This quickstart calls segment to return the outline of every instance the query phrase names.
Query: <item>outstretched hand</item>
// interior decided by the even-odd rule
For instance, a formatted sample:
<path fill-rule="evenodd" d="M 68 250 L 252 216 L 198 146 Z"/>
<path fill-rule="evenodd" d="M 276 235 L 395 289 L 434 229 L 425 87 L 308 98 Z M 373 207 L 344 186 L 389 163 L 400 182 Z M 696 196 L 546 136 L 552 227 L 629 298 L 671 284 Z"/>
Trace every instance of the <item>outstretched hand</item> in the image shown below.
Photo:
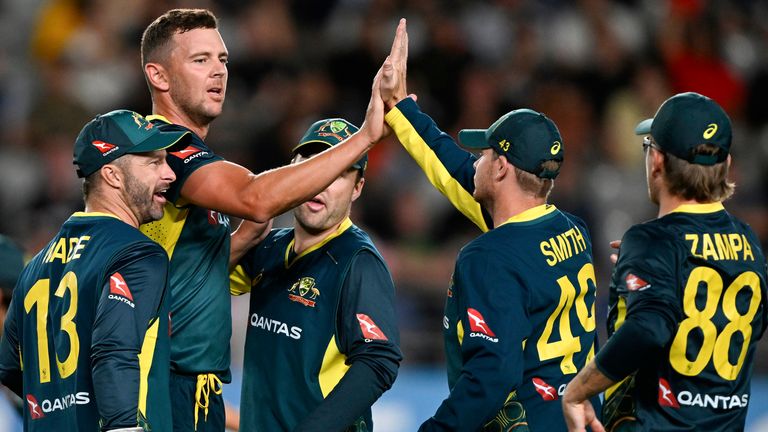
<path fill-rule="evenodd" d="M 390 54 L 374 78 L 372 87 L 371 96 L 366 113 L 365 120 L 359 132 L 364 134 L 372 145 L 380 140 L 391 132 L 384 120 L 385 104 L 381 94 L 381 83 L 384 72 L 385 66 L 392 57 L 401 58 L 403 54 L 402 50 L 405 49 L 405 58 L 407 58 L 407 41 L 406 20 L 402 17 L 398 25 Z"/>
<path fill-rule="evenodd" d="M 400 27 L 398 27 L 398 34 L 393 42 L 390 53 L 382 66 L 381 87 L 380 89 L 381 97 L 386 107 L 387 111 L 391 109 L 401 100 L 407 96 L 407 70 L 408 48 L 408 36 L 404 26 L 404 19 L 400 21 L 403 27 L 402 36 L 400 33 Z"/>

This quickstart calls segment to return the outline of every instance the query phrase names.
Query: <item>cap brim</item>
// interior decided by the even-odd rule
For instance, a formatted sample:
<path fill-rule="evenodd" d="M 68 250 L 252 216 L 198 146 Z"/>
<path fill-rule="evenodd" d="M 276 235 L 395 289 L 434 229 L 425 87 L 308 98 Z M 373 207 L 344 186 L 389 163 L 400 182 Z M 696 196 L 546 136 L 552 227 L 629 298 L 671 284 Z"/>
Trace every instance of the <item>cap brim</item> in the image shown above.
<path fill-rule="evenodd" d="M 294 155 L 298 152 L 299 149 L 305 146 L 312 144 L 320 144 L 324 145 L 328 148 L 332 148 L 332 145 L 324 141 L 318 140 L 307 140 L 309 141 L 302 142 L 297 145 L 291 150 L 291 154 Z"/>
<path fill-rule="evenodd" d="M 654 119 L 650 118 L 642 121 L 636 126 L 635 130 L 635 134 L 638 135 L 646 135 L 651 133 L 651 127 Z"/>
<path fill-rule="evenodd" d="M 460 147 L 461 146 L 468 149 L 484 149 L 490 147 L 486 138 L 486 129 L 467 129 L 459 131 L 458 135 Z"/>
<path fill-rule="evenodd" d="M 182 138 L 190 132 L 188 131 L 159 131 L 139 144 L 130 148 L 126 153 L 143 153 L 161 150 L 165 149 L 174 145 Z"/>

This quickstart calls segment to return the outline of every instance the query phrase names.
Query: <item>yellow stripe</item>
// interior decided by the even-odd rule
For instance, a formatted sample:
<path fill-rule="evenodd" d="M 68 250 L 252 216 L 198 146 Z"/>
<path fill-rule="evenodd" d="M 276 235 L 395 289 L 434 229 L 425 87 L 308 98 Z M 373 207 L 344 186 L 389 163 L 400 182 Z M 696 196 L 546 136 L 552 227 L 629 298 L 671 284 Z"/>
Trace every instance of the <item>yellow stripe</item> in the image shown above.
<path fill-rule="evenodd" d="M 250 276 L 246 274 L 246 273 L 242 265 L 237 265 L 230 273 L 229 277 L 230 285 L 230 294 L 236 296 L 251 292 L 252 282 L 253 282 Z"/>
<path fill-rule="evenodd" d="M 681 205 L 671 212 L 684 213 L 693 213 L 698 214 L 713 213 L 719 211 L 724 210 L 724 207 L 721 202 L 713 202 L 715 203 L 697 204 L 685 204 Z"/>
<path fill-rule="evenodd" d="M 138 356 L 140 369 L 140 382 L 138 408 L 140 413 L 146 417 L 146 408 L 148 389 L 148 380 L 149 374 L 152 364 L 157 338 L 160 320 L 156 318 L 154 322 L 148 329 L 145 335 L 141 350 Z"/>
<path fill-rule="evenodd" d="M 426 143 L 398 108 L 393 108 L 384 118 L 392 128 L 405 149 L 422 169 L 430 182 L 435 188 L 448 198 L 451 203 L 463 214 L 479 227 L 484 232 L 488 231 L 488 227 L 483 217 L 481 208 L 479 204 L 466 189 L 464 189 L 458 181 L 452 177 L 431 148 Z"/>
<path fill-rule="evenodd" d="M 119 219 L 119 217 L 115 215 L 110 213 L 98 212 L 76 212 L 71 215 L 74 217 L 110 217 L 114 218 Z"/>
<path fill-rule="evenodd" d="M 510 223 L 515 223 L 528 222 L 540 218 L 553 212 L 557 210 L 556 206 L 549 204 L 543 204 L 524 211 L 516 215 L 511 217 L 507 220 L 498 226 Z"/>
<path fill-rule="evenodd" d="M 332 337 L 325 352 L 318 378 L 319 385 L 324 398 L 331 392 L 344 376 L 349 368 L 345 363 L 346 358 L 339 350 L 335 342 L 335 338 Z"/>
<path fill-rule="evenodd" d="M 615 322 L 613 332 L 617 331 L 623 323 L 625 319 L 626 315 L 626 297 L 619 297 L 617 304 L 617 317 Z"/>
<path fill-rule="evenodd" d="M 459 345 L 461 346 L 463 342 L 464 335 L 464 331 L 462 321 L 459 320 L 457 323 L 457 334 Z"/>
<path fill-rule="evenodd" d="M 159 120 L 169 124 L 173 123 L 170 121 L 165 117 L 161 115 L 157 114 L 153 114 L 151 115 L 145 116 L 145 119 L 149 121 L 154 120 Z"/>
<path fill-rule="evenodd" d="M 166 202 L 163 218 L 157 221 L 148 223 L 140 226 L 140 230 L 151 239 L 161 245 L 166 251 L 170 259 L 180 236 L 189 211 L 189 209 L 180 209 L 176 207 L 171 203 Z"/>
<path fill-rule="evenodd" d="M 320 248 L 327 243 L 340 235 L 345 231 L 352 226 L 351 220 L 347 217 L 333 233 L 318 243 L 310 247 L 289 261 L 290 250 L 293 250 L 294 243 L 294 239 L 291 240 L 286 248 L 284 258 L 285 269 L 290 268 L 298 259 Z"/>
<path fill-rule="evenodd" d="M 612 396 L 625 382 L 631 378 L 631 375 L 630 375 L 606 389 L 604 393 L 604 400 L 606 400 Z"/>

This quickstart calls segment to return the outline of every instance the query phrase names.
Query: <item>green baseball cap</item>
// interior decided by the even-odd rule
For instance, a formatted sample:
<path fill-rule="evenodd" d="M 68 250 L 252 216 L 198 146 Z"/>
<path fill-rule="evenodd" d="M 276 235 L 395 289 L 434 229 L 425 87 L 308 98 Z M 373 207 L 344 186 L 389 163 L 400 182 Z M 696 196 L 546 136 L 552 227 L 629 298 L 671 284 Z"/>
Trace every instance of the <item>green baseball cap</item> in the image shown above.
<path fill-rule="evenodd" d="M 173 145 L 189 132 L 185 131 L 170 131 L 162 130 L 139 114 L 128 110 L 117 110 L 105 114 L 99 115 L 85 125 L 75 141 L 73 162 L 77 167 L 78 176 L 82 178 L 90 175 L 105 165 L 126 154 L 133 153 L 144 153 L 164 149 Z"/>
<path fill-rule="evenodd" d="M 312 155 L 334 146 L 345 140 L 359 130 L 355 125 L 341 118 L 331 118 L 317 121 L 310 126 L 300 140 L 298 145 L 292 149 L 292 155 L 302 154 L 304 156 Z M 359 169 L 363 174 L 367 166 L 368 158 L 367 154 L 352 165 L 352 168 Z"/>
<path fill-rule="evenodd" d="M 0 287 L 12 291 L 21 272 L 22 272 L 24 265 L 23 252 L 16 243 L 4 235 L 0 235 Z"/>
<path fill-rule="evenodd" d="M 459 142 L 462 147 L 472 150 L 491 148 L 495 150 L 498 154 L 503 155 L 516 167 L 541 178 L 550 179 L 556 178 L 559 172 L 559 168 L 552 171 L 544 170 L 541 166 L 543 162 L 552 161 L 562 162 L 564 158 L 564 148 L 561 135 L 553 121 L 541 113 L 528 109 L 519 109 L 510 112 L 501 117 L 487 129 L 467 129 L 459 131 Z"/>
<path fill-rule="evenodd" d="M 691 163 L 702 165 L 711 165 L 725 161 L 728 155 L 732 139 L 732 128 L 730 119 L 721 107 L 713 100 L 700 94 L 691 92 L 677 94 L 666 100 L 659 108 L 654 118 L 644 120 L 637 125 L 635 131 L 637 135 L 651 135 L 656 143 L 662 150 Z M 702 144 L 710 144 L 716 146 L 719 150 L 716 154 L 712 155 L 695 154 L 696 147 Z"/>

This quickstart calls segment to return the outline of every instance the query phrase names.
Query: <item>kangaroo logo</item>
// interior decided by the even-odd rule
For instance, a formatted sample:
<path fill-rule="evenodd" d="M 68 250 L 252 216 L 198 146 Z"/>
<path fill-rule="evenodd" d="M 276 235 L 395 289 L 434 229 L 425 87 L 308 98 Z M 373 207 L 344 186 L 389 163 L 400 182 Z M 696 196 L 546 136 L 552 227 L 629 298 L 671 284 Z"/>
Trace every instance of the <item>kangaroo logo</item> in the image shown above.
<path fill-rule="evenodd" d="M 302 277 L 288 289 L 290 300 L 297 302 L 309 307 L 315 307 L 316 302 L 314 301 L 320 294 L 320 290 L 316 287 L 314 278 L 310 277 Z M 306 294 L 310 294 L 308 298 Z"/>

